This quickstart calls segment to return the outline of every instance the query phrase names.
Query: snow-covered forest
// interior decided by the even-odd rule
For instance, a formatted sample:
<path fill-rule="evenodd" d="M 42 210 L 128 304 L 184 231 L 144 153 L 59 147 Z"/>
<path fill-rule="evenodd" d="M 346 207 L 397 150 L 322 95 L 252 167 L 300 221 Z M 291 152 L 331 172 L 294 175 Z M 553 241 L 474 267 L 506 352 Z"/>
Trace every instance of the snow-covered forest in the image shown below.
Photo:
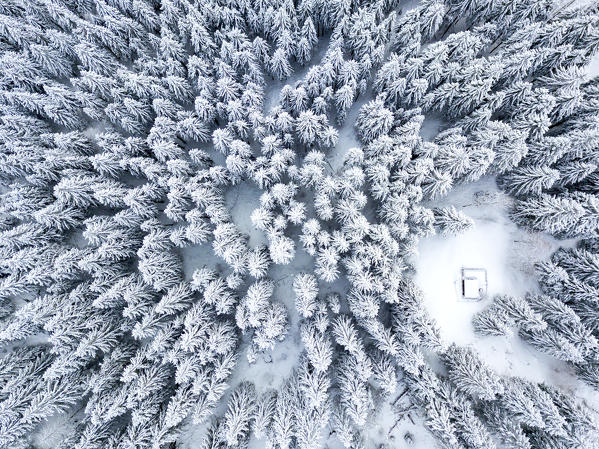
<path fill-rule="evenodd" d="M 598 1 L 512 0 L 0 0 L 0 449 L 340 449 L 588 449 L 599 448 L 599 75 L 599 5 Z M 473 281 L 481 283 L 479 300 L 466 300 Z M 464 268 L 485 276 L 465 279 Z"/>

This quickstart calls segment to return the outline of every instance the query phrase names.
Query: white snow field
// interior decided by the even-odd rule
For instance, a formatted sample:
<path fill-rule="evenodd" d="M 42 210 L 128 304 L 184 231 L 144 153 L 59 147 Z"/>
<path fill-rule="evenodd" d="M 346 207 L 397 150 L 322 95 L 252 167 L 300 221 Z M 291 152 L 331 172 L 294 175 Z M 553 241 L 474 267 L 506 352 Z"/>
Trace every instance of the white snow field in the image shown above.
<path fill-rule="evenodd" d="M 508 216 L 511 198 L 497 188 L 494 177 L 486 177 L 476 182 L 455 187 L 447 196 L 429 206 L 454 206 L 472 218 L 475 224 L 473 228 L 457 236 L 447 237 L 437 235 L 420 240 L 419 253 L 415 259 L 416 281 L 424 294 L 426 308 L 439 326 L 444 342 L 471 346 L 499 374 L 522 377 L 535 382 L 543 382 L 560 387 L 586 401 L 595 408 L 599 410 L 599 393 L 580 381 L 565 363 L 540 353 L 524 342 L 516 335 L 501 337 L 482 337 L 475 334 L 471 322 L 473 315 L 490 304 L 494 295 L 502 294 L 521 296 L 528 292 L 538 292 L 538 286 L 534 272 L 535 263 L 549 258 L 558 247 L 573 247 L 577 240 L 558 240 L 545 233 L 532 233 L 515 225 Z M 462 300 L 458 283 L 461 267 L 474 268 L 486 268 L 488 277 L 488 296 L 480 301 Z"/>

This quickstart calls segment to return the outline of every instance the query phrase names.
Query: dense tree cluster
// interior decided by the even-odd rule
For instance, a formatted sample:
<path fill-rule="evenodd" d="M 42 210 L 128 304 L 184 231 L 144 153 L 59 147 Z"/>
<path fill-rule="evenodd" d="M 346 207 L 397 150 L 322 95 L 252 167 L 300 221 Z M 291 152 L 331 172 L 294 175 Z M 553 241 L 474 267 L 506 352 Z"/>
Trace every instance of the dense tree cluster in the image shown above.
<path fill-rule="evenodd" d="M 505 335 L 515 330 L 526 341 L 540 351 L 572 365 L 579 377 L 594 388 L 599 390 L 599 362 L 596 355 L 599 347 L 599 310 L 597 306 L 599 283 L 598 273 L 599 261 L 595 240 L 581 240 L 579 247 L 570 249 L 560 248 L 552 257 L 550 261 L 538 263 L 536 267 L 542 294 L 529 294 L 524 298 L 516 298 L 505 296 L 495 298 L 492 305 L 475 316 L 474 321 L 475 330 L 483 335 Z"/>
<path fill-rule="evenodd" d="M 591 411 L 553 387 L 495 374 L 471 349 L 444 345 L 411 275 L 418 239 L 438 232 L 448 236 L 471 228 L 472 220 L 454 208 L 428 208 L 425 202 L 445 195 L 455 185 L 492 173 L 516 200 L 513 217 L 521 224 L 562 237 L 584 238 L 577 249 L 561 250 L 539 268 L 543 294 L 520 299 L 502 297 L 476 318 L 475 328 L 485 334 L 502 335 L 514 327 L 532 345 L 575 366 L 582 379 L 599 386 L 597 295 L 599 266 L 597 178 L 599 139 L 597 79 L 587 79 L 583 69 L 599 48 L 599 8 L 555 9 L 552 1 L 425 0 L 403 13 L 398 0 L 3 0 L 0 9 L 0 447 L 29 449 L 40 423 L 59 414 L 79 412 L 76 423 L 56 449 L 134 449 L 173 447 L 187 423 L 206 424 L 204 448 L 245 447 L 250 438 L 264 439 L 268 447 L 312 449 L 334 436 L 347 448 L 365 447 L 364 431 L 380 402 L 395 394 L 400 382 L 407 386 L 410 400 L 422 408 L 427 426 L 445 446 L 453 448 L 594 448 L 599 434 Z M 252 364 L 295 330 L 303 349 L 291 376 L 279 391 L 265 390 L 234 372 L 242 355 Z M 247 218 L 264 236 L 264 244 L 253 245 L 233 219 L 225 196 L 231 187 L 247 185 L 260 190 L 259 206 Z M 292 264 L 299 250 L 313 257 L 313 267 L 292 280 L 293 310 L 277 292 L 270 267 Z M 344 149 L 337 127 L 350 119 L 361 147 Z M 189 268 L 184 256 L 190 249 L 223 262 Z M 442 121 L 443 130 L 427 141 L 420 131 L 429 117 Z M 303 75 L 281 88 L 274 106 L 269 91 L 299 70 Z M 343 150 L 343 165 L 334 171 L 327 156 Z M 321 286 L 343 286 L 343 291 L 322 293 Z"/>

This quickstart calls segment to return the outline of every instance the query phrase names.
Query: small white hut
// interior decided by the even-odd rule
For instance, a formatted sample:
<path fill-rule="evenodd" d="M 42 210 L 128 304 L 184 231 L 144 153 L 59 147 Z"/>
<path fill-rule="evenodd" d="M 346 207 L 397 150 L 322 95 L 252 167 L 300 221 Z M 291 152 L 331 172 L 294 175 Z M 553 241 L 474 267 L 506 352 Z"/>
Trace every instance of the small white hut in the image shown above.
<path fill-rule="evenodd" d="M 483 268 L 470 268 L 462 267 L 461 272 L 461 299 L 478 301 L 486 297 L 488 284 L 487 277 L 487 271 Z"/>

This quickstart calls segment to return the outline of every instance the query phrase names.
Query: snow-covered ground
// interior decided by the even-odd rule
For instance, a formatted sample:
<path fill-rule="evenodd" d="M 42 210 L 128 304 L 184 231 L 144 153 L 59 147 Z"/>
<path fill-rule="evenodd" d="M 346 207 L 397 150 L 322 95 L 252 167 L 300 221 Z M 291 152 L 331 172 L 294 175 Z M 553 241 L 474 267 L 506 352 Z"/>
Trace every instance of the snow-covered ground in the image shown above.
<path fill-rule="evenodd" d="M 66 437 L 75 429 L 75 423 L 71 415 L 62 413 L 64 414 L 58 414 L 45 421 L 39 428 L 35 434 L 33 440 L 36 449 L 53 449 Z"/>
<path fill-rule="evenodd" d="M 486 306 L 491 299 L 478 302 L 463 301 L 459 299 L 458 283 L 461 267 L 486 268 L 488 278 L 488 297 L 500 294 L 522 296 L 527 292 L 538 288 L 534 275 L 534 262 L 548 258 L 560 245 L 571 246 L 573 241 L 558 241 L 549 235 L 530 233 L 514 224 L 507 214 L 512 200 L 497 189 L 493 178 L 487 177 L 478 182 L 456 187 L 443 199 L 428 206 L 454 206 L 472 218 L 476 224 L 471 230 L 454 237 L 435 236 L 422 239 L 419 245 L 419 255 L 415 259 L 417 274 L 416 280 L 425 293 L 427 306 L 440 325 L 445 338 L 460 344 L 467 344 L 473 341 L 474 335 L 470 327 L 465 330 L 464 323 L 468 323 L 472 314 Z"/>
<path fill-rule="evenodd" d="M 486 177 L 474 183 L 455 187 L 449 195 L 429 206 L 454 206 L 471 217 L 475 223 L 474 228 L 460 235 L 453 237 L 434 236 L 420 240 L 419 255 L 415 259 L 416 281 L 424 293 L 426 309 L 439 325 L 444 340 L 462 345 L 469 345 L 478 351 L 484 360 L 500 374 L 517 376 L 562 387 L 599 409 L 599 394 L 578 380 L 570 368 L 564 363 L 540 353 L 525 343 L 516 335 L 508 337 L 482 337 L 475 335 L 471 323 L 474 314 L 489 305 L 494 295 L 503 294 L 522 296 L 527 292 L 539 291 L 534 272 L 534 262 L 547 259 L 560 246 L 570 247 L 576 244 L 575 240 L 558 240 L 546 234 L 529 232 L 516 226 L 509 218 L 510 198 L 498 189 L 493 177 Z M 458 282 L 461 267 L 486 268 L 488 277 L 488 298 L 478 302 L 460 300 Z"/>

